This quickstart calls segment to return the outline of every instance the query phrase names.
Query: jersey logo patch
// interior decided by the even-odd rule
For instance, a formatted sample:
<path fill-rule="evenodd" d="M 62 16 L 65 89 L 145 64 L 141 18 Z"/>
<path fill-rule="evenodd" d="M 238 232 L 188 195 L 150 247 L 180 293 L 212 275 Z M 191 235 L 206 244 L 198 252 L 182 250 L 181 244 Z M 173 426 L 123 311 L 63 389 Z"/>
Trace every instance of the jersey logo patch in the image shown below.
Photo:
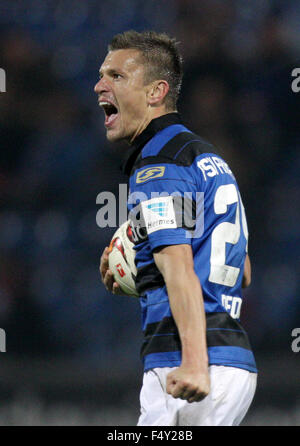
<path fill-rule="evenodd" d="M 136 183 L 141 183 L 146 181 L 150 179 L 161 177 L 164 175 L 165 170 L 165 166 L 154 166 L 156 167 L 152 167 L 144 169 L 138 173 L 136 179 Z"/>
<path fill-rule="evenodd" d="M 147 204 L 147 208 L 153 211 L 153 212 L 157 212 L 161 217 L 165 217 L 167 215 L 168 205 L 167 203 L 163 202 L 160 201 L 160 202 L 148 205 Z"/>
<path fill-rule="evenodd" d="M 148 235 L 159 230 L 165 229 L 176 228 L 177 226 L 173 201 L 172 195 L 167 197 L 159 197 L 151 199 L 141 203 L 142 211 L 146 229 Z"/>

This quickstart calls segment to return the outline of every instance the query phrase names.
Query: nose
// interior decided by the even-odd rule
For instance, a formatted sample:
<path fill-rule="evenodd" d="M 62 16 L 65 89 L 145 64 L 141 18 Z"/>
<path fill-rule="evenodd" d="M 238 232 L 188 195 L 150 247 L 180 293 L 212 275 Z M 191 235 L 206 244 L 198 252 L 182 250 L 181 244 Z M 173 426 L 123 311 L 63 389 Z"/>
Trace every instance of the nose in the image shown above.
<path fill-rule="evenodd" d="M 94 92 L 99 95 L 105 92 L 109 91 L 109 87 L 107 82 L 103 76 L 96 84 L 94 88 Z"/>

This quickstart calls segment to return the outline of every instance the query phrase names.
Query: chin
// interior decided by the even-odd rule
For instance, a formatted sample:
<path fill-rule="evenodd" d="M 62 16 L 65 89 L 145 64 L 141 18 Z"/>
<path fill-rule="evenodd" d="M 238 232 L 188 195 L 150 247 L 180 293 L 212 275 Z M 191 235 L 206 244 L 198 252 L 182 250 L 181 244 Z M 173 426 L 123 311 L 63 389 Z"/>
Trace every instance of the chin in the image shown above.
<path fill-rule="evenodd" d="M 111 142 L 116 142 L 121 140 L 122 139 L 120 135 L 119 136 L 118 132 L 114 132 L 113 130 L 107 130 L 106 135 L 107 140 Z"/>
<path fill-rule="evenodd" d="M 122 133 L 112 129 L 107 129 L 106 136 L 107 140 L 110 142 L 117 142 L 126 141 L 130 140 L 130 137 L 127 135 L 122 134 Z"/>

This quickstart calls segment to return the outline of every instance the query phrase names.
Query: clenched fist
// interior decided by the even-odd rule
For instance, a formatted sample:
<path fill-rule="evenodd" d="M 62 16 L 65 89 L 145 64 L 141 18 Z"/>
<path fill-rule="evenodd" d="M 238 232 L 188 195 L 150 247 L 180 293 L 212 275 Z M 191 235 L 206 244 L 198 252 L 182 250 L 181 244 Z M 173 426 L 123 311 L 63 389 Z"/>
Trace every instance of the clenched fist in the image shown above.
<path fill-rule="evenodd" d="M 208 370 L 203 371 L 199 372 L 198 370 L 190 369 L 186 367 L 181 366 L 170 372 L 167 376 L 167 382 L 166 391 L 175 398 L 180 398 L 188 401 L 189 403 L 196 402 L 203 400 L 208 394 L 210 390 L 210 380 Z"/>

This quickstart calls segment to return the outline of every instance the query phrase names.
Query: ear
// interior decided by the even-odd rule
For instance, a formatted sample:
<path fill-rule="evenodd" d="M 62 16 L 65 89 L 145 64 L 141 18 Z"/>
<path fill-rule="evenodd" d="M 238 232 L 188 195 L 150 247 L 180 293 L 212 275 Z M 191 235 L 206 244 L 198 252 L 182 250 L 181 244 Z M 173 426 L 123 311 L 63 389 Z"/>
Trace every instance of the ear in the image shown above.
<path fill-rule="evenodd" d="M 148 104 L 152 106 L 157 106 L 162 105 L 167 94 L 169 90 L 169 85 L 167 81 L 163 80 L 155 80 L 150 86 L 147 96 Z"/>

